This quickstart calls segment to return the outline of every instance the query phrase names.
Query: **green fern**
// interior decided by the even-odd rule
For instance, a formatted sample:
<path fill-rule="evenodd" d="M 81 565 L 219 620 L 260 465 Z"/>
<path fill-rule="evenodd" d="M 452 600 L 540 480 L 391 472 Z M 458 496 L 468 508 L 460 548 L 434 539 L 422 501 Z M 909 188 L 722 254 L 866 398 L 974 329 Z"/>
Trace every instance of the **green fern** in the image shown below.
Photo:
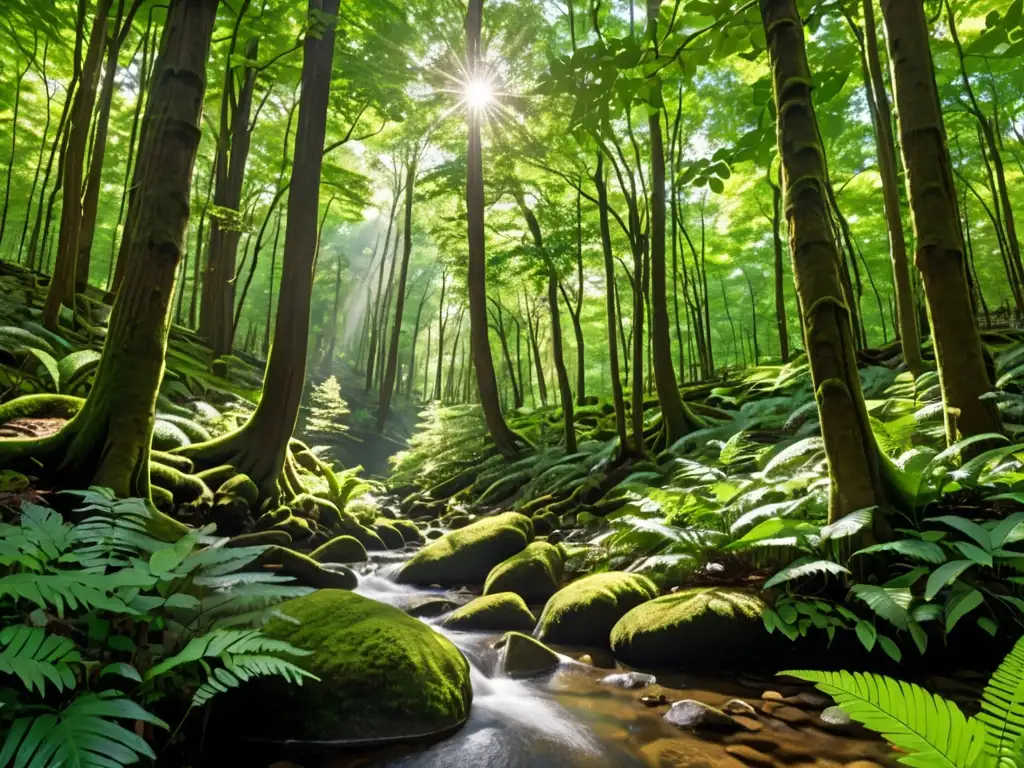
<path fill-rule="evenodd" d="M 209 658 L 227 659 L 247 655 L 264 655 L 270 653 L 285 653 L 295 656 L 305 656 L 311 653 L 294 647 L 286 642 L 275 640 L 264 635 L 259 630 L 219 630 L 204 636 L 193 638 L 180 652 L 149 669 L 145 675 L 147 681 L 162 675 L 179 666 Z"/>
<path fill-rule="evenodd" d="M 55 768 L 59 766 L 73 766 L 77 768 L 109 768 L 137 763 L 141 758 L 156 759 L 152 749 L 140 736 L 116 723 L 117 719 L 146 722 L 167 730 L 167 724 L 129 699 L 104 697 L 89 694 L 78 697 L 64 711 L 15 720 L 0 750 L 0 765 L 13 765 L 26 768 Z"/>
<path fill-rule="evenodd" d="M 919 686 L 870 673 L 830 672 L 797 670 L 779 673 L 814 683 L 823 692 L 833 697 L 838 705 L 852 718 L 866 727 L 883 735 L 886 740 L 907 754 L 899 759 L 901 763 L 919 768 L 973 768 L 985 743 L 985 729 L 980 720 L 966 717 L 954 703 L 932 694 Z"/>
<path fill-rule="evenodd" d="M 40 696 L 45 695 L 46 680 L 61 692 L 66 688 L 73 689 L 77 683 L 74 666 L 82 661 L 74 641 L 69 638 L 48 633 L 42 628 L 17 625 L 0 629 L 0 646 L 4 646 L 0 654 L 0 673 L 18 676 L 29 693 L 37 689 Z"/>
<path fill-rule="evenodd" d="M 1024 737 L 1024 638 L 1022 638 L 1005 658 L 991 678 L 984 692 L 981 704 L 982 708 L 978 718 L 986 727 L 985 752 L 992 765 L 1001 768 L 1017 768 L 1024 764 L 1024 753 L 1021 749 L 1021 742 Z"/>
<path fill-rule="evenodd" d="M 288 661 L 274 656 L 254 654 L 240 657 L 228 656 L 224 657 L 224 666 L 212 669 L 205 683 L 199 687 L 193 697 L 192 707 L 200 707 L 205 705 L 216 695 L 257 677 L 280 677 L 293 684 L 301 685 L 305 679 L 320 680 L 317 676 Z"/>

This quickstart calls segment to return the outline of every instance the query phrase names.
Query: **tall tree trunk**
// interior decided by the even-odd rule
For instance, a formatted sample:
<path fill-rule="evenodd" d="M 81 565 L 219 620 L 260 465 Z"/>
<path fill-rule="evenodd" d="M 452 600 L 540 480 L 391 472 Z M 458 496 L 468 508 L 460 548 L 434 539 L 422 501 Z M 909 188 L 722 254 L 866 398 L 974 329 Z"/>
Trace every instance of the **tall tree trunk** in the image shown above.
<path fill-rule="evenodd" d="M 876 142 L 894 281 L 899 332 L 904 361 L 915 378 L 926 370 L 921 356 L 919 330 L 916 323 L 915 298 L 909 270 L 899 193 L 895 146 L 892 130 L 893 120 L 879 53 L 877 33 L 872 0 L 863 0 L 864 34 L 870 84 L 869 97 L 875 124 Z"/>
<path fill-rule="evenodd" d="M 120 51 L 142 2 L 133 2 L 125 16 L 125 0 L 118 0 L 113 32 L 107 43 L 107 55 L 102 86 L 96 110 L 93 147 L 82 207 L 82 220 L 77 246 L 77 262 L 75 270 L 75 291 L 84 292 L 89 282 L 93 242 L 96 228 L 99 198 L 106 152 L 109 123 Z"/>
<path fill-rule="evenodd" d="M 807 349 L 831 478 L 830 519 L 834 521 L 854 511 L 879 505 L 884 501 L 879 457 L 864 402 L 855 354 L 855 344 L 838 268 L 840 259 L 829 218 L 825 157 L 811 96 L 812 77 L 807 63 L 802 24 L 794 0 L 759 0 L 771 66 L 778 123 L 778 140 L 794 274 L 808 342 Z"/>
<path fill-rule="evenodd" d="M 377 418 L 377 429 L 383 432 L 389 413 L 392 396 L 397 380 L 397 366 L 402 324 L 404 312 L 409 263 L 412 251 L 413 227 L 413 207 L 418 158 L 414 151 L 407 164 L 405 199 L 405 219 L 403 252 L 396 291 L 396 304 L 394 320 L 386 366 L 380 393 L 380 403 Z"/>
<path fill-rule="evenodd" d="M 26 54 L 25 68 L 17 73 L 15 84 L 15 92 L 11 128 L 11 144 L 7 167 L 2 209 L 0 209 L 0 245 L 2 245 L 6 229 L 6 225 L 9 211 L 11 186 L 17 149 L 17 132 L 21 100 L 22 84 L 31 67 L 38 49 L 38 33 L 33 30 L 34 40 L 34 47 L 31 56 Z M 44 81 L 44 86 L 47 90 L 48 120 L 49 118 L 49 83 Z"/>
<path fill-rule="evenodd" d="M 776 322 L 780 345 L 780 356 L 783 363 L 788 363 L 790 358 L 788 330 L 785 302 L 783 253 L 783 243 L 781 235 L 782 200 L 781 188 L 771 177 L 771 170 L 768 171 L 767 180 L 772 189 L 773 201 L 773 214 L 772 219 L 774 254 L 774 277 Z"/>
<path fill-rule="evenodd" d="M 378 274 L 377 287 L 373 302 L 372 320 L 370 326 L 370 335 L 364 391 L 368 393 L 372 388 L 376 369 L 380 319 L 383 308 L 383 283 L 385 268 L 400 197 L 398 188 L 396 186 Z"/>
<path fill-rule="evenodd" d="M 481 110 L 471 108 L 468 113 L 469 135 L 467 158 L 467 201 L 469 254 L 467 288 L 469 302 L 471 347 L 483 414 L 490 434 L 499 452 L 510 457 L 517 455 L 516 437 L 507 425 L 502 414 L 488 332 L 487 313 L 484 190 L 481 126 L 483 115 Z M 484 0 L 469 0 L 466 18 L 467 66 L 470 79 L 480 79 L 484 77 L 481 46 Z"/>
<path fill-rule="evenodd" d="M 35 198 L 43 164 L 43 158 L 48 141 L 52 119 L 52 105 L 55 88 L 50 83 L 47 73 L 47 68 L 49 53 L 49 40 L 48 37 L 44 44 L 42 64 L 40 72 L 46 93 L 46 118 L 42 137 L 37 158 L 33 181 L 26 204 L 26 209 L 16 259 L 17 263 L 22 263 L 25 244 L 32 212 L 32 205 Z M 44 188 L 47 181 L 44 180 Z"/>
<path fill-rule="evenodd" d="M 330 323 L 329 340 L 325 354 L 321 362 L 321 375 L 330 375 L 334 363 L 338 333 L 338 326 L 341 307 L 341 280 L 343 259 L 340 253 L 336 258 L 335 271 L 335 281 L 333 307 Z"/>
<path fill-rule="evenodd" d="M 447 273 L 445 270 L 442 275 L 441 293 L 438 314 L 438 354 L 436 368 L 435 384 L 433 392 L 433 399 L 440 402 L 442 395 L 442 378 L 444 346 L 444 338 L 447 322 L 445 315 L 445 297 Z"/>
<path fill-rule="evenodd" d="M 573 403 L 573 398 L 567 370 L 565 365 L 557 287 L 558 279 L 552 266 L 549 270 L 548 287 L 548 306 L 551 316 L 553 354 L 560 394 L 563 418 L 563 429 L 567 454 L 574 454 L 577 449 Z"/>
<path fill-rule="evenodd" d="M 193 266 L 188 318 L 188 324 L 191 329 L 196 329 L 203 268 L 203 259 L 205 244 L 205 226 L 208 209 L 212 202 L 212 193 L 214 180 L 216 173 L 216 154 L 210 164 L 210 171 L 205 196 L 202 201 Z"/>
<path fill-rule="evenodd" d="M 517 379 L 503 318 L 504 310 L 500 303 L 492 302 L 497 310 L 493 314 L 497 323 L 496 329 L 502 349 L 503 357 L 513 391 L 513 408 L 518 409 L 523 407 L 523 395 L 520 383 Z"/>
<path fill-rule="evenodd" d="M 48 290 L 43 312 L 43 324 L 50 330 L 57 330 L 60 308 L 64 304 L 74 311 L 75 278 L 78 242 L 82 224 L 83 167 L 107 29 L 107 21 L 112 0 L 98 0 L 88 47 L 72 112 L 68 145 L 64 158 L 64 189 L 58 251 L 53 275 Z"/>
<path fill-rule="evenodd" d="M 263 391 L 255 413 L 242 429 L 210 443 L 187 447 L 181 453 L 196 455 L 213 464 L 228 462 L 255 481 L 264 497 L 274 499 L 293 495 L 298 491 L 291 479 L 297 473 L 285 471 L 288 458 L 288 446 L 297 421 L 305 380 L 319 208 L 319 189 L 322 170 L 335 34 L 333 21 L 341 0 L 308 0 L 309 18 L 314 28 L 305 38 L 301 93 L 288 205 L 280 295 L 273 345 L 268 362 Z"/>
<path fill-rule="evenodd" d="M 904 164 L 909 182 L 909 192 L 917 246 L 916 263 L 922 275 L 946 415 L 947 441 L 954 442 L 959 434 L 965 436 L 1001 431 L 1001 419 L 994 401 L 979 399 L 992 389 L 968 288 L 963 245 L 959 232 L 957 199 L 929 43 L 929 29 L 922 5 L 896 0 L 882 0 L 898 114 Z"/>
<path fill-rule="evenodd" d="M 399 259 L 399 244 L 403 240 L 402 229 L 397 229 L 395 237 L 394 246 L 384 299 L 383 307 L 380 318 L 379 341 L 379 351 L 373 383 L 380 389 L 383 381 L 386 361 L 384 342 L 389 330 L 392 301 L 394 297 L 395 279 L 395 273 Z"/>
<path fill-rule="evenodd" d="M 528 306 L 528 313 L 527 317 L 529 337 L 535 369 L 538 381 L 538 390 L 542 406 L 547 408 L 547 385 L 544 373 L 539 341 L 540 325 L 539 319 L 535 319 L 532 312 Z"/>
<path fill-rule="evenodd" d="M 427 349 L 424 361 L 424 369 L 422 397 L 424 401 L 428 399 L 430 362 L 432 338 L 432 325 L 428 323 Z"/>
<path fill-rule="evenodd" d="M 189 215 L 189 195 L 192 173 L 201 136 L 200 124 L 206 81 L 205 73 L 219 0 L 171 0 L 146 119 L 148 125 L 139 151 L 139 191 L 129 208 L 126 232 L 129 254 L 123 286 L 111 312 L 108 334 L 93 386 L 81 411 L 61 432 L 42 441 L 6 441 L 0 452 L 6 454 L 0 464 L 8 465 L 10 454 L 38 454 L 40 448 L 58 458 L 62 480 L 79 488 L 94 485 L 109 488 L 122 497 L 150 498 L 149 458 L 157 395 L 163 372 L 175 275 L 182 252 Z"/>
<path fill-rule="evenodd" d="M 617 332 L 617 317 L 615 299 L 615 289 L 616 281 L 609 215 L 608 196 L 603 153 L 599 152 L 594 179 L 598 195 L 598 206 L 606 288 L 605 297 L 611 383 L 616 421 L 616 428 L 620 445 L 620 453 L 628 450 L 625 401 L 619 367 L 619 357 Z"/>
<path fill-rule="evenodd" d="M 234 53 L 244 16 L 249 6 L 249 0 L 243 0 L 237 16 L 228 53 L 221 103 L 220 127 L 218 138 L 214 199 L 215 213 L 210 216 L 210 241 L 203 279 L 199 326 L 200 334 L 209 341 L 215 356 L 230 355 L 233 343 L 237 252 L 244 219 L 239 208 L 251 141 L 250 124 L 256 73 L 252 66 L 244 65 L 241 75 L 241 86 L 236 95 L 235 71 L 237 66 Z M 258 58 L 259 37 L 254 37 L 249 41 L 244 56 L 248 63 Z"/>
<path fill-rule="evenodd" d="M 414 383 L 417 372 L 416 369 L 416 355 L 423 311 L 430 294 L 430 286 L 428 281 L 418 306 L 412 339 L 410 354 L 410 358 L 405 387 L 405 397 L 411 400 L 414 389 Z M 428 358 L 429 356 L 429 326 L 428 328 Z"/>

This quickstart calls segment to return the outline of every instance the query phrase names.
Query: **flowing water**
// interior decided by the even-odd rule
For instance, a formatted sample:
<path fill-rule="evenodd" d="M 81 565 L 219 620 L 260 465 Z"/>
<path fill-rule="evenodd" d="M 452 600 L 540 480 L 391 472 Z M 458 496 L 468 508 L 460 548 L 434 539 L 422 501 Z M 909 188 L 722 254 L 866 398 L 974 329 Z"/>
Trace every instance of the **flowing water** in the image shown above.
<path fill-rule="evenodd" d="M 649 708 L 639 701 L 641 695 L 665 695 L 669 700 L 694 699 L 719 707 L 732 698 L 743 698 L 757 706 L 766 687 L 785 691 L 769 680 L 703 679 L 672 676 L 642 690 L 626 690 L 600 682 L 615 669 L 612 659 L 599 658 L 605 669 L 576 661 L 585 649 L 564 649 L 563 664 L 552 675 L 528 680 L 513 679 L 500 673 L 497 652 L 491 647 L 499 635 L 442 631 L 437 625 L 440 618 L 427 620 L 462 650 L 471 665 L 474 697 L 471 715 L 465 726 L 450 738 L 417 751 L 399 750 L 345 758 L 333 763 L 332 768 L 359 766 L 390 768 L 642 768 L 738 768 L 751 765 L 794 765 L 839 766 L 861 761 L 857 766 L 892 765 L 889 748 L 865 732 L 829 729 L 811 712 L 795 723 L 761 715 L 747 718 L 751 731 L 714 737 L 681 730 L 664 721 L 665 706 Z M 364 596 L 406 609 L 429 598 L 452 597 L 439 590 L 426 590 L 399 585 L 387 578 L 399 566 L 389 563 L 371 575 L 364 575 L 357 591 Z"/>

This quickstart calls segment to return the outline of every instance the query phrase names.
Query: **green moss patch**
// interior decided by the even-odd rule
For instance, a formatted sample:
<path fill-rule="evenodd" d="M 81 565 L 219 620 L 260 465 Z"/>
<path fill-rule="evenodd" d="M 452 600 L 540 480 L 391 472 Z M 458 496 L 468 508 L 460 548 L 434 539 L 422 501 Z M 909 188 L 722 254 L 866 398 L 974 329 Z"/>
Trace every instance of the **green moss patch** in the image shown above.
<path fill-rule="evenodd" d="M 557 592 L 546 604 L 534 635 L 545 642 L 578 645 L 607 646 L 612 628 L 621 617 L 631 610 L 655 597 L 658 590 L 648 578 L 636 574 L 621 572 L 606 572 L 584 577 Z"/>
<path fill-rule="evenodd" d="M 398 530 L 406 544 L 422 544 L 425 540 L 423 534 L 417 526 L 412 521 L 406 520 L 395 520 L 390 522 L 393 527 Z"/>
<path fill-rule="evenodd" d="M 374 522 L 372 529 L 380 538 L 388 549 L 402 549 L 405 545 L 405 540 L 400 531 L 388 520 L 384 518 L 377 518 Z"/>
<path fill-rule="evenodd" d="M 329 562 L 349 563 L 360 562 L 366 562 L 368 558 L 367 552 L 363 544 L 355 537 L 344 535 L 335 538 L 321 546 L 311 553 L 312 559 L 320 563 Z"/>
<path fill-rule="evenodd" d="M 536 618 L 519 595 L 509 592 L 485 595 L 475 599 L 453 612 L 442 624 L 445 628 L 466 631 L 494 631 L 515 630 L 531 632 L 536 624 Z"/>
<path fill-rule="evenodd" d="M 355 740 L 390 738 L 414 738 L 461 725 L 468 716 L 472 697 L 469 665 L 455 646 L 432 628 L 392 607 L 346 591 L 325 590 L 285 603 L 278 609 L 298 623 L 274 619 L 265 628 L 266 634 L 314 653 L 296 661 L 320 678 L 320 682 L 308 681 L 301 687 L 263 680 L 231 697 L 225 707 L 232 708 L 231 717 L 244 727 L 244 736 L 272 739 Z"/>
<path fill-rule="evenodd" d="M 505 673 L 514 677 L 522 677 L 540 675 L 554 671 L 560 663 L 558 655 L 542 643 L 527 635 L 516 632 L 509 632 L 501 640 L 502 650 L 501 655 L 502 667 Z"/>
<path fill-rule="evenodd" d="M 564 566 L 562 554 L 558 548 L 546 542 L 533 542 L 521 552 L 509 558 L 492 569 L 484 585 L 484 595 L 505 592 L 515 593 L 528 603 L 544 603 L 558 590 L 562 578 Z"/>
<path fill-rule="evenodd" d="M 709 666 L 738 666 L 740 661 L 747 661 L 751 651 L 765 644 L 766 637 L 760 617 L 766 605 L 761 599 L 746 592 L 720 588 L 695 588 L 664 596 L 633 608 L 618 621 L 611 632 L 611 645 L 616 658 L 636 666 L 672 668 L 705 668 Z"/>
<path fill-rule="evenodd" d="M 533 537 L 532 521 L 520 514 L 510 512 L 480 520 L 461 529 L 450 533 L 428 545 L 409 561 L 396 576 L 398 583 L 411 584 L 453 586 L 483 583 L 494 566 L 523 550 Z"/>

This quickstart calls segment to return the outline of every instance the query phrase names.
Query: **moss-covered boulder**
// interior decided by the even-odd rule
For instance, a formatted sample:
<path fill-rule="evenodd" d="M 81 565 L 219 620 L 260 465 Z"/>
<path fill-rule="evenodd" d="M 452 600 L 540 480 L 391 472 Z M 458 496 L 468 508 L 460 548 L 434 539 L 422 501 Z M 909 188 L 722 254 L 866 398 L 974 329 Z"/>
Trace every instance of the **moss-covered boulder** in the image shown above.
<path fill-rule="evenodd" d="M 255 506 L 259 497 L 259 491 L 256 485 L 247 475 L 242 474 L 238 474 L 223 482 L 217 489 L 216 494 L 218 497 L 229 496 L 242 499 L 251 507 Z"/>
<path fill-rule="evenodd" d="M 265 530 L 257 532 L 239 535 L 231 538 L 225 546 L 229 548 L 235 548 L 255 546 L 273 546 L 288 547 L 293 542 L 290 536 L 287 532 L 279 530 Z"/>
<path fill-rule="evenodd" d="M 186 434 L 177 426 L 166 421 L 158 419 L 154 422 L 151 445 L 153 450 L 162 451 L 171 451 L 177 448 L 181 448 L 192 444 L 192 442 Z"/>
<path fill-rule="evenodd" d="M 484 586 L 484 595 L 506 592 L 515 593 L 528 603 L 535 604 L 544 603 L 558 590 L 562 578 L 564 566 L 562 554 L 558 548 L 546 542 L 533 542 L 520 552 L 496 566 L 490 572 Z"/>
<path fill-rule="evenodd" d="M 766 644 L 766 635 L 760 617 L 766 605 L 760 598 L 742 591 L 722 588 L 694 588 L 661 597 L 633 608 L 618 621 L 611 632 L 611 644 L 615 657 L 633 666 L 702 669 L 712 666 L 733 666 L 748 659 L 751 652 Z"/>
<path fill-rule="evenodd" d="M 366 562 L 368 558 L 367 552 L 363 544 L 355 537 L 344 535 L 335 538 L 313 551 L 310 556 L 314 560 L 320 563 L 347 563 Z"/>
<path fill-rule="evenodd" d="M 544 511 L 534 515 L 532 519 L 536 530 L 537 534 L 542 535 L 546 535 L 551 533 L 557 529 L 560 525 L 558 516 L 548 511 Z"/>
<path fill-rule="evenodd" d="M 560 663 L 558 655 L 542 643 L 527 635 L 516 632 L 509 632 L 502 639 L 499 644 L 502 648 L 501 653 L 501 662 L 503 671 L 507 674 L 514 677 L 522 677 L 546 674 L 556 669 Z"/>
<path fill-rule="evenodd" d="M 324 590 L 282 604 L 277 608 L 294 622 L 277 619 L 267 624 L 264 631 L 271 637 L 313 653 L 295 661 L 321 681 L 306 680 L 301 687 L 274 678 L 258 680 L 226 696 L 221 710 L 231 723 L 212 723 L 218 732 L 227 727 L 235 744 L 251 739 L 273 740 L 359 741 L 416 739 L 461 727 L 469 715 L 472 697 L 469 665 L 456 646 L 429 626 L 389 606 L 346 591 Z"/>
<path fill-rule="evenodd" d="M 629 611 L 655 597 L 658 593 L 655 585 L 647 578 L 636 574 L 621 572 L 605 572 L 591 575 L 578 580 L 557 592 L 546 604 L 534 635 L 543 642 L 578 645 L 608 646 L 611 630 L 618 620 Z"/>
<path fill-rule="evenodd" d="M 350 590 L 358 587 L 358 576 L 348 568 L 340 567 L 329 569 L 324 567 L 308 556 L 280 546 L 269 546 L 257 561 L 260 565 L 283 575 L 293 577 L 297 585 L 318 589 Z"/>
<path fill-rule="evenodd" d="M 374 522 L 372 529 L 380 538 L 388 549 L 402 549 L 405 545 L 405 540 L 400 531 L 393 525 L 391 521 L 384 518 L 377 518 Z"/>
<path fill-rule="evenodd" d="M 416 525 L 412 521 L 401 519 L 389 521 L 393 527 L 398 530 L 406 544 L 420 544 L 424 543 L 424 535 Z"/>
<path fill-rule="evenodd" d="M 280 523 L 284 523 L 291 518 L 291 512 L 289 508 L 282 506 L 264 512 L 256 521 L 255 530 L 260 531 L 267 530 L 275 526 Z"/>
<path fill-rule="evenodd" d="M 445 628 L 464 631 L 493 631 L 516 630 L 526 632 L 531 632 L 536 624 L 536 619 L 520 596 L 509 591 L 480 597 L 454 611 L 442 624 Z"/>
<path fill-rule="evenodd" d="M 533 535 L 532 521 L 520 514 L 509 512 L 480 520 L 462 529 L 451 532 L 422 549 L 398 573 L 396 579 L 399 583 L 409 584 L 453 586 L 483 583 L 493 567 L 526 548 Z"/>

